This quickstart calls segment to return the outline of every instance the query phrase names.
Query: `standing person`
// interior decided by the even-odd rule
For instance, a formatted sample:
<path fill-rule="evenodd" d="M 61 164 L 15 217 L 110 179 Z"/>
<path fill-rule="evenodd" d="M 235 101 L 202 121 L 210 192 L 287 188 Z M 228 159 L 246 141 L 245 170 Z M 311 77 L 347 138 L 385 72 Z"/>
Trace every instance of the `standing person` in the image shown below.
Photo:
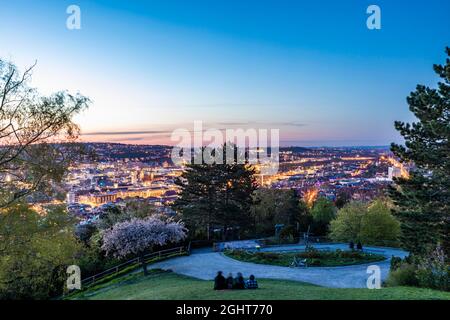
<path fill-rule="evenodd" d="M 238 272 L 237 275 L 237 276 L 234 280 L 233 289 L 245 289 L 245 282 L 242 273 Z"/>
<path fill-rule="evenodd" d="M 226 279 L 226 283 L 227 289 L 233 289 L 233 284 L 234 280 L 232 274 L 233 273 L 229 273 L 228 277 Z"/>
<path fill-rule="evenodd" d="M 360 241 L 357 243 L 357 250 L 362 250 L 363 249 L 362 244 Z"/>
<path fill-rule="evenodd" d="M 249 289 L 256 289 L 258 288 L 258 284 L 256 280 L 254 275 L 250 275 L 249 280 L 246 281 L 246 288 Z"/>
<path fill-rule="evenodd" d="M 224 276 L 222 275 L 222 271 L 218 271 L 217 274 L 217 275 L 214 280 L 214 290 L 222 290 L 226 289 L 226 280 Z"/>

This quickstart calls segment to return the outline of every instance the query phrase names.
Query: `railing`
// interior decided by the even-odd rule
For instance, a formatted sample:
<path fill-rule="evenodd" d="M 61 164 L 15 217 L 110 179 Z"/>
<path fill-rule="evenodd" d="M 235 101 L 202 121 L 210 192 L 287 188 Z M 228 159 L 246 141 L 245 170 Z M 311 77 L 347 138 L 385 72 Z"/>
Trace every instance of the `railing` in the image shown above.
<path fill-rule="evenodd" d="M 270 237 L 254 239 L 242 240 L 243 241 L 253 241 L 260 247 L 267 247 L 285 245 L 303 245 L 308 244 L 312 245 L 317 244 L 330 244 L 335 243 L 327 237 L 321 236 L 311 236 L 311 234 L 308 238 L 302 237 L 282 238 Z M 222 251 L 225 249 L 224 244 L 231 241 L 224 242 L 213 242 L 213 251 Z M 249 247 L 246 249 L 255 249 L 255 247 Z M 241 240 L 234 240 L 233 242 L 238 242 Z"/>
<path fill-rule="evenodd" d="M 147 254 L 142 257 L 137 257 L 115 266 L 111 268 L 89 277 L 82 279 L 81 282 L 83 287 L 88 287 L 103 280 L 107 277 L 113 277 L 128 268 L 134 265 L 137 269 L 138 264 L 142 263 L 142 258 L 147 262 L 151 260 L 159 260 L 171 256 L 175 256 L 184 254 L 188 254 L 190 251 L 190 244 L 186 247 L 184 246 L 163 250 Z"/>
<path fill-rule="evenodd" d="M 263 247 L 272 246 L 296 244 L 304 244 L 302 245 L 309 244 L 317 244 L 332 243 L 334 242 L 327 237 L 323 236 L 310 236 L 307 238 L 303 237 L 283 238 L 278 238 L 272 237 L 257 239 L 256 241 Z"/>

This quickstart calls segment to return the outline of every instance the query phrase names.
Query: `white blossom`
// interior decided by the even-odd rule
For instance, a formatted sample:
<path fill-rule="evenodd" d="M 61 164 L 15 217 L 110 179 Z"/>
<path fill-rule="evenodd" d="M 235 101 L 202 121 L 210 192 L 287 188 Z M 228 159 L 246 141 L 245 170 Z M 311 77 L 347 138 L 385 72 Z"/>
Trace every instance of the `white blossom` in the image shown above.
<path fill-rule="evenodd" d="M 134 218 L 128 221 L 117 223 L 110 229 L 104 232 L 102 249 L 106 251 L 106 254 L 121 258 L 131 255 L 140 255 L 150 250 L 156 245 L 164 245 L 168 243 L 174 243 L 183 240 L 186 236 L 186 230 L 181 222 L 175 222 L 171 220 L 163 221 L 154 217 L 142 219 Z"/>

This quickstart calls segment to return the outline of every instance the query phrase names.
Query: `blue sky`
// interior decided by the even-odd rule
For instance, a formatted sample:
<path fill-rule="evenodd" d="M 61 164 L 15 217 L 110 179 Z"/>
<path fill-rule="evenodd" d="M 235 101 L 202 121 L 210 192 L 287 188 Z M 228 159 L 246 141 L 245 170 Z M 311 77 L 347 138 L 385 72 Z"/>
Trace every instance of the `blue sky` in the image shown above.
<path fill-rule="evenodd" d="M 194 120 L 202 120 L 206 126 L 219 128 L 234 127 L 280 128 L 281 144 L 309 146 L 332 145 L 385 145 L 400 139 L 393 127 L 393 120 L 413 120 L 405 99 L 418 83 L 435 86 L 437 81 L 431 65 L 445 61 L 444 48 L 450 44 L 450 2 L 445 0 L 413 1 L 400 0 L 292 1 L 231 0 L 185 1 L 22 1 L 4 1 L 0 14 L 0 57 L 12 60 L 22 69 L 38 60 L 32 83 L 45 94 L 64 89 L 85 94 L 94 101 L 90 109 L 77 118 L 85 135 L 82 139 L 140 143 L 165 143 L 172 129 L 183 127 L 191 128 Z M 368 30 L 366 26 L 366 9 L 372 3 L 381 7 L 382 30 Z M 66 25 L 66 9 L 72 3 L 81 8 L 81 30 L 67 30 Z"/>

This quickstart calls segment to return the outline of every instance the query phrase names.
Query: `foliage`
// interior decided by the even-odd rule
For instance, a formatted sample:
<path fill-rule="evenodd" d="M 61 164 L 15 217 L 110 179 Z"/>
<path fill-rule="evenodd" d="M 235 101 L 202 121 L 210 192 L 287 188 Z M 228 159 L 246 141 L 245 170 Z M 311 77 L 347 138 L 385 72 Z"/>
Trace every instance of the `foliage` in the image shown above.
<path fill-rule="evenodd" d="M 334 219 L 336 213 L 336 209 L 333 202 L 323 197 L 321 197 L 316 200 L 311 210 L 311 214 L 313 219 L 313 228 L 312 232 L 316 235 L 326 235 L 330 222 Z"/>
<path fill-rule="evenodd" d="M 170 243 L 174 243 L 183 240 L 186 236 L 186 230 L 181 222 L 174 222 L 170 220 L 164 221 L 155 217 L 150 217 L 142 219 L 133 218 L 130 220 L 117 223 L 110 229 L 103 231 L 103 243 L 101 248 L 105 251 L 107 255 L 111 255 L 119 259 L 131 256 L 140 256 L 144 274 L 148 273 L 144 255 L 152 250 L 156 246 L 161 246 Z"/>
<path fill-rule="evenodd" d="M 405 164 L 413 163 L 415 167 L 410 173 L 409 177 L 395 179 L 395 185 L 390 191 L 390 195 L 395 204 L 394 213 L 400 219 L 402 232 L 401 240 L 404 248 L 413 254 L 426 256 L 431 248 L 435 247 L 440 241 L 446 254 L 450 256 L 450 129 L 450 58 L 446 58 L 446 65 L 434 65 L 434 70 L 441 79 L 436 89 L 420 85 L 407 98 L 410 110 L 419 121 L 412 123 L 395 122 L 395 127 L 405 139 L 405 145 L 392 144 L 391 148 L 394 153 Z M 447 56 L 450 57 L 450 48 L 446 48 Z"/>
<path fill-rule="evenodd" d="M 213 227 L 219 227 L 223 230 L 221 238 L 226 239 L 229 230 L 239 230 L 240 233 L 247 232 L 252 229 L 252 222 L 250 211 L 253 200 L 252 196 L 257 187 L 254 168 L 246 164 L 240 164 L 234 157 L 234 162 L 229 160 L 223 164 L 216 163 L 210 164 L 189 164 L 181 177 L 175 182 L 181 187 L 181 192 L 173 207 L 181 216 L 190 230 L 193 237 L 200 230 L 205 230 L 204 233 L 209 241 Z M 226 151 L 230 152 L 230 146 L 223 145 L 223 154 L 226 158 Z"/>
<path fill-rule="evenodd" d="M 364 203 L 356 201 L 349 203 L 339 210 L 337 214 L 335 219 L 330 223 L 330 237 L 335 241 L 345 242 L 356 241 L 361 241 L 360 237 L 362 216 L 366 213 L 367 207 Z"/>
<path fill-rule="evenodd" d="M 55 193 L 55 183 L 60 182 L 67 166 L 80 156 L 83 150 L 81 146 L 74 143 L 78 134 L 78 126 L 72 122 L 72 118 L 87 106 L 90 100 L 80 94 L 72 95 L 65 92 L 59 92 L 49 96 L 42 96 L 28 85 L 34 65 L 20 74 L 15 65 L 0 58 L 0 208 L 5 207 L 19 199 L 28 196 L 42 196 Z"/>
<path fill-rule="evenodd" d="M 294 236 L 298 235 L 295 229 L 295 228 L 291 225 L 288 226 L 283 228 L 280 233 L 279 236 L 280 239 L 289 243 L 293 243 L 294 241 Z"/>
<path fill-rule="evenodd" d="M 417 269 L 417 277 L 419 286 L 442 290 L 450 291 L 450 267 L 446 262 L 445 255 L 442 249 L 438 246 L 429 256 L 425 257 L 420 257 Z"/>
<path fill-rule="evenodd" d="M 100 219 L 93 223 L 77 226 L 75 232 L 76 236 L 84 245 L 82 254 L 78 261 L 83 277 L 89 276 L 101 272 L 118 264 L 118 258 L 110 255 L 105 255 L 105 251 L 102 249 L 103 241 L 103 235 L 105 231 L 111 229 L 116 223 L 128 221 L 134 218 L 140 218 L 153 217 L 165 220 L 168 218 L 164 217 L 157 213 L 155 206 L 147 202 L 134 199 L 125 200 L 122 206 L 112 205 L 105 208 L 100 215 Z"/>
<path fill-rule="evenodd" d="M 339 209 L 343 208 L 346 204 L 350 202 L 351 198 L 351 194 L 349 191 L 345 190 L 340 190 L 337 194 L 335 204 L 338 209 Z"/>
<path fill-rule="evenodd" d="M 378 245 L 388 245 L 396 243 L 397 240 L 400 234 L 400 224 L 397 220 L 391 213 L 388 203 L 380 199 L 377 199 L 370 203 L 368 207 L 365 215 L 363 215 L 361 222 L 360 239 L 363 243 Z"/>
<path fill-rule="evenodd" d="M 294 236 L 295 233 L 292 227 L 299 221 L 300 213 L 301 213 L 297 197 L 294 190 L 264 189 L 259 189 L 255 192 L 254 199 L 254 204 L 251 210 L 255 226 L 255 232 L 258 237 L 262 236 L 273 235 L 275 226 L 277 224 L 284 224 L 285 226 L 281 232 L 284 235 L 289 236 L 289 234 Z"/>
<path fill-rule="evenodd" d="M 75 235 L 84 245 L 89 246 L 90 239 L 92 238 L 97 231 L 97 229 L 95 225 L 91 223 L 86 223 L 88 224 L 80 224 L 76 225 L 75 230 Z"/>
<path fill-rule="evenodd" d="M 393 271 L 397 270 L 401 265 L 403 260 L 399 257 L 392 256 L 390 262 L 390 270 Z"/>
<path fill-rule="evenodd" d="M 103 231 L 96 231 L 83 246 L 82 251 L 78 258 L 77 263 L 81 270 L 82 278 L 87 277 L 103 271 L 108 269 L 119 263 L 119 259 L 110 256 L 106 256 L 104 250 L 101 248 L 103 241 L 102 239 Z"/>
<path fill-rule="evenodd" d="M 397 265 L 395 270 L 391 270 L 387 279 L 383 285 L 390 287 L 405 286 L 418 286 L 418 280 L 416 274 L 417 267 L 413 263 L 403 262 Z"/>
<path fill-rule="evenodd" d="M 18 203 L 0 211 L 0 299 L 47 299 L 62 292 L 64 282 L 67 276 L 65 272 L 68 265 L 74 264 L 82 248 L 73 235 L 73 222 L 61 207 L 48 208 L 45 214 L 39 214 L 24 204 Z"/>
<path fill-rule="evenodd" d="M 110 229 L 117 223 L 131 220 L 132 218 L 136 218 L 140 219 L 148 217 L 157 215 L 157 211 L 155 205 L 151 204 L 147 202 L 133 199 L 134 200 L 126 200 L 123 207 L 120 207 L 116 205 L 112 205 L 104 209 L 100 215 L 99 219 L 95 224 L 98 229 L 103 230 Z"/>
<path fill-rule="evenodd" d="M 330 228 L 330 237 L 335 241 L 343 241 L 348 242 L 352 241 L 375 245 L 391 245 L 395 244 L 400 233 L 400 229 L 399 222 L 392 215 L 389 207 L 385 200 L 377 199 L 368 204 L 360 202 L 350 202 L 339 210 L 335 220 L 331 221 Z"/>
<path fill-rule="evenodd" d="M 298 219 L 299 231 L 302 232 L 307 232 L 309 227 L 313 224 L 313 218 L 310 212 L 309 208 L 307 204 L 304 200 L 300 200 L 298 203 L 299 213 Z"/>
<path fill-rule="evenodd" d="M 290 266 L 294 259 L 306 259 L 308 266 L 341 266 L 379 261 L 385 260 L 384 256 L 357 251 L 342 251 L 338 250 L 334 251 L 320 251 L 314 248 L 310 248 L 303 252 L 253 252 L 242 250 L 233 250 L 225 251 L 226 255 L 232 258 L 243 261 L 248 262 L 281 266 Z"/>
<path fill-rule="evenodd" d="M 182 223 L 173 221 L 165 222 L 157 218 L 149 217 L 151 218 L 140 219 L 134 218 L 128 221 L 120 222 L 115 225 L 110 229 L 105 231 L 103 235 L 103 243 L 102 248 L 106 253 L 114 256 L 120 258 L 131 256 L 141 255 L 152 250 L 154 246 L 177 242 L 185 238 L 185 229 Z"/>

